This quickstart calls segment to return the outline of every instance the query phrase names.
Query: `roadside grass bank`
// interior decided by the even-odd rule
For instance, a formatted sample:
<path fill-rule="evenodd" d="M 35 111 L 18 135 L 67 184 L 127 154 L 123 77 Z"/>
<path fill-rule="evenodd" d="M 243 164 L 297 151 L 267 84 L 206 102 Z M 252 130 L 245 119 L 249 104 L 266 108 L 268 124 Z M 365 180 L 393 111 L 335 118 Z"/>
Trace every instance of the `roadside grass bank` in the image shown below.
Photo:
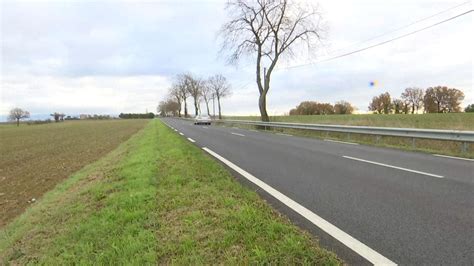
<path fill-rule="evenodd" d="M 200 149 L 173 132 L 158 120 L 153 120 L 141 131 L 99 161 L 84 168 L 56 187 L 22 215 L 0 231 L 0 262 L 16 264 L 38 263 L 44 264 L 223 264 L 279 263 L 336 265 L 342 263 L 334 254 L 319 247 L 316 240 L 290 223 L 287 219 L 276 212 L 255 193 L 239 184 L 224 167 L 217 163 Z"/>
<path fill-rule="evenodd" d="M 455 113 L 453 114 L 428 114 L 406 115 L 325 115 L 303 116 L 286 116 L 272 117 L 271 121 L 278 122 L 312 123 L 331 124 L 369 126 L 404 127 L 442 129 L 474 130 L 474 114 L 464 113 Z M 382 147 L 387 147 L 420 152 L 439 154 L 468 158 L 474 158 L 474 143 L 467 143 L 467 152 L 462 152 L 462 143 L 454 141 L 443 141 L 424 139 L 416 139 L 400 137 L 382 136 L 368 135 L 362 134 L 316 131 L 310 130 L 279 128 L 267 128 L 265 131 L 276 133 L 282 133 L 305 137 L 320 139 L 327 139 L 350 142 Z M 242 128 L 262 130 L 252 125 L 228 124 L 225 126 L 234 126 Z M 225 119 L 253 120 L 258 120 L 260 117 L 229 117 Z M 446 124 L 452 126 L 452 128 L 445 128 Z M 332 117 L 341 117 L 333 120 Z M 402 119 L 396 120 L 397 116 Z M 374 119 L 368 121 L 366 118 Z"/>
<path fill-rule="evenodd" d="M 37 200 L 46 192 L 53 188 L 73 173 L 104 156 L 145 126 L 149 120 L 102 120 L 100 121 L 69 121 L 37 125 L 4 125 L 0 125 L 0 145 L 1 149 L 0 164 L 0 228 L 20 214 L 30 205 L 32 199 Z"/>
<path fill-rule="evenodd" d="M 156 243 L 155 232 L 157 225 L 157 220 L 154 216 L 156 212 L 156 166 L 157 154 L 155 150 L 158 146 L 156 125 L 149 123 L 145 129 L 136 134 L 116 149 L 98 161 L 83 168 L 58 185 L 19 217 L 0 231 L 0 262 L 7 264 L 37 264 L 52 265 L 75 264 L 150 264 L 156 262 Z"/>

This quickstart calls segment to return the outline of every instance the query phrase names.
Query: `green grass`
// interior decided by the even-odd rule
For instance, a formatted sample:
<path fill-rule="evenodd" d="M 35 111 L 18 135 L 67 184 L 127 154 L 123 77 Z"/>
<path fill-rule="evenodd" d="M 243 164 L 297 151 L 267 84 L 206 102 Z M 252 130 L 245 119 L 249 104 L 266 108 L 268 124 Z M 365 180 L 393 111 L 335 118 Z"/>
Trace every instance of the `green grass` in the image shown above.
<path fill-rule="evenodd" d="M 242 186 L 221 166 L 199 149 L 166 127 L 155 119 L 142 130 L 105 157 L 79 171 L 48 193 L 31 208 L 0 231 L 0 263 L 25 264 L 198 264 L 252 264 L 257 263 L 302 264 L 319 264 L 332 265 L 342 263 L 335 255 L 319 247 L 316 240 L 290 223 L 287 219 L 278 214 L 254 192 Z"/>
<path fill-rule="evenodd" d="M 278 122 L 290 122 L 345 125 L 364 126 L 396 127 L 415 128 L 442 129 L 465 130 L 474 130 L 474 113 L 435 113 L 431 114 L 395 114 L 385 115 L 365 114 L 343 115 L 310 115 L 288 116 L 274 116 L 270 118 L 271 121 Z M 259 120 L 260 120 L 260 116 L 232 116 L 225 119 Z"/>
<path fill-rule="evenodd" d="M 474 130 L 474 113 L 447 113 L 445 114 L 404 114 L 378 115 L 374 114 L 352 115 L 319 115 L 297 116 L 277 116 L 271 117 L 271 121 L 278 122 L 285 122 L 326 124 L 364 126 L 394 127 L 438 129 L 467 130 Z M 371 135 L 357 134 L 351 134 L 332 132 L 324 132 L 309 130 L 288 129 L 274 128 L 270 132 L 280 132 L 300 136 L 322 139 L 331 139 L 343 141 L 347 141 L 370 145 L 402 149 L 406 150 L 440 154 L 470 158 L 474 158 L 474 144 L 469 142 L 467 152 L 462 152 L 461 147 L 462 143 L 453 141 L 442 141 L 423 139 L 416 139 L 414 146 L 412 138 L 390 137 L 379 137 Z M 233 116 L 225 119 L 254 120 L 259 120 L 261 117 L 253 116 Z M 236 126 L 246 128 L 253 128 L 255 127 L 235 124 L 230 126 Z"/>

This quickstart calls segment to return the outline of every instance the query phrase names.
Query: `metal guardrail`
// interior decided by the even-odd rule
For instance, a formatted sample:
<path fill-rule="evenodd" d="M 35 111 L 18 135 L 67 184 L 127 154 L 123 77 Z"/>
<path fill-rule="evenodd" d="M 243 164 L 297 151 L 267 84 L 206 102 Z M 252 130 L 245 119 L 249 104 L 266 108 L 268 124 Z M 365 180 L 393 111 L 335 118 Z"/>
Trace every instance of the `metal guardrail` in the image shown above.
<path fill-rule="evenodd" d="M 405 128 L 376 127 L 362 126 L 351 126 L 339 125 L 317 124 L 290 123 L 280 122 L 265 122 L 245 120 L 218 120 L 215 122 L 223 123 L 248 125 L 265 127 L 299 129 L 320 131 L 349 133 L 360 134 L 365 134 L 379 136 L 385 136 L 400 137 L 438 140 L 451 141 L 458 141 L 463 143 L 462 148 L 463 153 L 467 151 L 468 142 L 474 142 L 474 131 L 447 130 L 427 129 Z"/>

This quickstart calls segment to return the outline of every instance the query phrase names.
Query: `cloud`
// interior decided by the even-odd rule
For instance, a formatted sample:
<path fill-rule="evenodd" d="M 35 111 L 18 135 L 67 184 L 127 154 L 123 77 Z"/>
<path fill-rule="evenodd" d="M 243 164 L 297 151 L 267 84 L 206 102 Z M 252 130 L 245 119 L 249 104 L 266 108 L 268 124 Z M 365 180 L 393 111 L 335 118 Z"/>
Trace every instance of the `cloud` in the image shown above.
<path fill-rule="evenodd" d="M 2 113 L 7 113 L 9 109 L 16 106 L 25 108 L 32 113 L 46 114 L 57 111 L 71 114 L 90 113 L 96 113 L 117 114 L 121 112 L 136 112 L 155 111 L 158 103 L 167 93 L 167 89 L 170 85 L 170 81 L 167 77 L 159 76 L 94 76 L 72 77 L 36 76 L 24 75 L 20 76 L 10 76 L 2 80 Z"/>
<path fill-rule="evenodd" d="M 59 111 L 74 113 L 111 113 L 154 110 L 158 102 L 166 97 L 166 89 L 176 74 L 189 71 L 202 77 L 223 73 L 230 81 L 234 90 L 233 95 L 223 100 L 223 111 L 228 114 L 258 114 L 258 96 L 252 57 L 245 58 L 237 68 L 226 65 L 226 59 L 218 56 L 219 40 L 215 35 L 226 19 L 225 1 L 113 1 L 76 2 L 72 1 L 25 2 L 1 1 L 1 61 L 0 113 L 5 114 L 11 106 L 20 106 L 38 114 Z M 400 40 L 343 58 L 299 68 L 275 70 L 268 100 L 269 114 L 283 114 L 305 99 L 332 103 L 339 100 L 348 100 L 364 111 L 373 95 L 387 91 L 397 98 L 405 87 L 445 85 L 463 90 L 466 95 L 464 105 L 474 102 L 472 62 L 473 54 L 472 15 L 468 15 Z M 455 5 L 452 1 L 431 1 L 427 0 L 405 1 L 384 1 L 362 0 L 357 2 L 321 0 L 320 4 L 328 29 L 328 36 L 316 54 L 316 61 L 373 44 L 426 26 L 459 13 L 470 6 L 463 6 L 367 42 L 361 42 Z M 279 63 L 279 68 L 311 62 L 314 58 L 301 57 Z M 370 80 L 377 80 L 380 85 L 376 89 L 368 86 Z"/>

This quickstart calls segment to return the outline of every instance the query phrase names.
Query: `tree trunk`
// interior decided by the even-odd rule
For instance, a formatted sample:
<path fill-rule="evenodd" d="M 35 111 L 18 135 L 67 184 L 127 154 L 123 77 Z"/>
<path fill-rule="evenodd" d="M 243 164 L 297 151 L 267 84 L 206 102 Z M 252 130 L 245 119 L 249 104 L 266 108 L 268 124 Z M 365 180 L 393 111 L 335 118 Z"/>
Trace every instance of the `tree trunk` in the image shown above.
<path fill-rule="evenodd" d="M 195 97 L 194 100 L 195 113 L 196 117 L 199 113 L 199 110 L 197 102 L 197 97 Z"/>
<path fill-rule="evenodd" d="M 205 99 L 206 106 L 207 110 L 207 113 L 209 117 L 211 116 L 210 113 L 209 104 L 209 100 L 207 100 Z"/>
<path fill-rule="evenodd" d="M 185 98 L 184 101 L 184 115 L 186 119 L 188 116 L 187 103 Z"/>
<path fill-rule="evenodd" d="M 266 92 L 265 94 L 264 92 L 260 94 L 259 101 L 259 106 L 261 117 L 261 121 L 265 122 L 269 122 L 269 119 L 268 114 L 266 108 Z"/>
<path fill-rule="evenodd" d="M 20 118 L 19 120 L 19 118 L 15 119 L 17 120 L 17 127 L 19 127 Z"/>
<path fill-rule="evenodd" d="M 219 119 L 223 119 L 222 118 L 221 110 L 220 97 L 217 97 L 218 105 L 218 106 Z"/>
<path fill-rule="evenodd" d="M 415 106 L 413 103 L 412 108 L 412 114 L 416 113 L 415 112 Z"/>
<path fill-rule="evenodd" d="M 182 104 L 179 100 L 178 102 L 178 106 L 179 104 L 178 111 L 178 117 L 181 117 L 181 104 Z"/>

